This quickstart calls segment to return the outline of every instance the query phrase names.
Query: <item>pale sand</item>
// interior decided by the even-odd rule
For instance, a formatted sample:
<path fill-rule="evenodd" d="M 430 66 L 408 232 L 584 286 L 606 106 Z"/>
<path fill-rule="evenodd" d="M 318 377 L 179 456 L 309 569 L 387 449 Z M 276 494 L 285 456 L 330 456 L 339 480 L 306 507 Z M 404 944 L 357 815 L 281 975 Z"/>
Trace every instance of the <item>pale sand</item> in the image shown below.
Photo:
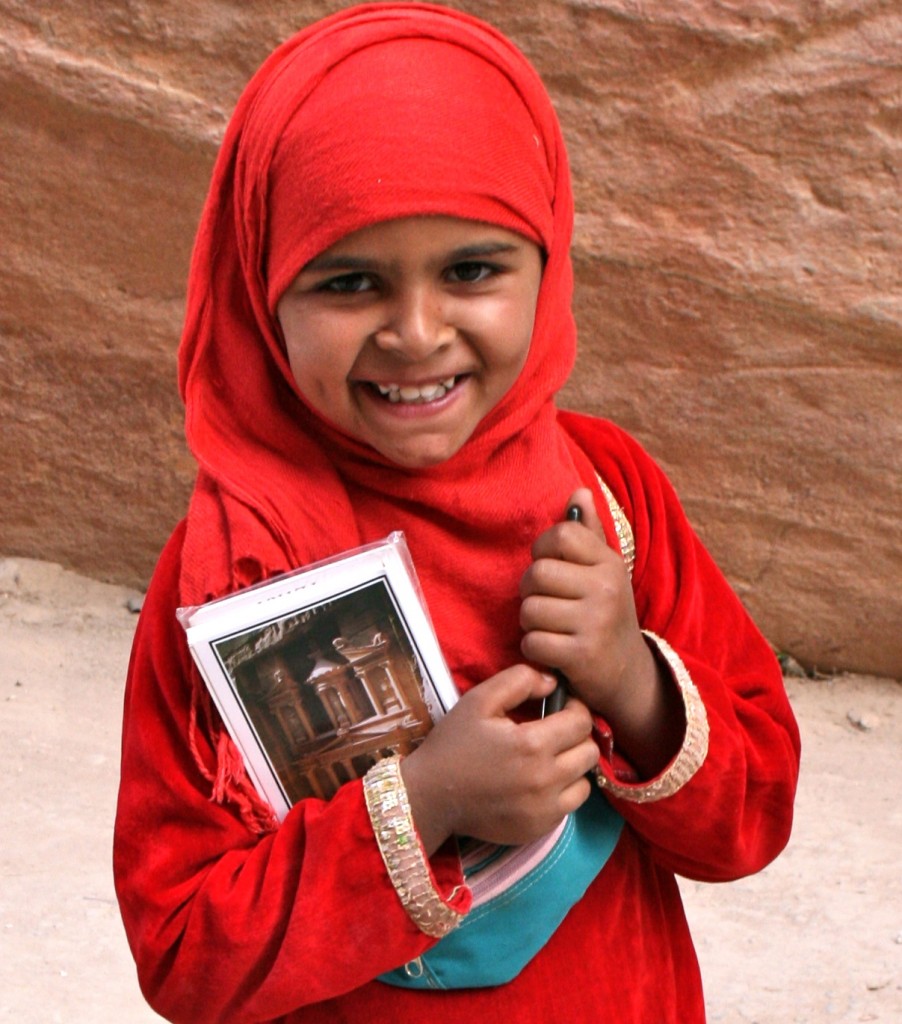
<path fill-rule="evenodd" d="M 118 914 L 109 865 L 117 781 L 122 687 L 136 617 L 124 607 L 130 592 L 67 573 L 55 565 L 21 559 L 0 560 L 0 770 L 8 782 L 3 808 L 2 883 L 0 890 L 0 1019 L 23 1024 L 128 1024 L 159 1020 L 142 1001 Z M 804 736 L 803 769 L 794 836 L 778 862 L 756 877 L 726 886 L 683 885 L 706 985 L 710 1022 L 776 1024 L 878 1021 L 899 1024 L 902 1013 L 902 685 L 886 680 L 847 676 L 829 680 L 789 679 L 788 687 Z"/>

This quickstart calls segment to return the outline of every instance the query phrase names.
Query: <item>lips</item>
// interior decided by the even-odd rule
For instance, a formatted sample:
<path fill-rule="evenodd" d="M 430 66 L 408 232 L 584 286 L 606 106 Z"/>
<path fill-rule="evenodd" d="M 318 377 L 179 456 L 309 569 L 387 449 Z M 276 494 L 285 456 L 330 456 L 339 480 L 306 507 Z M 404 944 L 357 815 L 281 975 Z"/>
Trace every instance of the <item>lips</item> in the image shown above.
<path fill-rule="evenodd" d="M 455 385 L 459 380 L 460 376 L 452 376 L 441 380 L 420 385 L 387 383 L 389 384 L 373 383 L 375 387 L 381 395 L 391 403 L 414 404 L 423 404 L 439 400 L 444 397 Z"/>

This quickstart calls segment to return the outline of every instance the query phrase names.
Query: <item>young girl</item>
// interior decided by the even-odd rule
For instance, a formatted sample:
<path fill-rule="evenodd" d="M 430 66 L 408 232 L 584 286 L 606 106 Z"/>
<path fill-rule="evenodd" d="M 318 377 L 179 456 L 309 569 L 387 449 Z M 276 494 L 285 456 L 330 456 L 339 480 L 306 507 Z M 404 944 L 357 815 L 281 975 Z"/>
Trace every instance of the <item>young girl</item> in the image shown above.
<path fill-rule="evenodd" d="M 189 443 L 201 466 L 190 509 L 161 556 L 138 627 L 127 691 L 114 868 L 123 917 L 147 1000 L 169 1020 L 191 1022 L 518 1021 L 698 1023 L 704 1019 L 702 985 L 673 873 L 714 882 L 760 870 L 787 842 L 798 762 L 798 736 L 774 657 L 691 530 L 663 474 L 635 442 L 608 422 L 557 410 L 553 399 L 574 364 L 575 332 L 570 306 L 572 205 L 567 157 L 549 97 L 523 56 L 496 31 L 467 15 L 435 6 L 391 3 L 349 9 L 298 34 L 270 56 L 239 101 L 217 163 L 193 258 L 180 363 Z M 192 664 L 174 611 L 376 539 L 403 529 L 461 700 L 412 755 L 384 760 L 329 801 L 301 800 L 279 826 L 255 793 Z M 462 873 L 465 838 L 519 846 L 549 835 L 568 838 L 489 913 Z M 535 710 L 557 685 L 552 669 L 565 673 L 571 696 L 562 711 L 540 718 Z M 574 504 L 583 521 L 563 521 Z"/>

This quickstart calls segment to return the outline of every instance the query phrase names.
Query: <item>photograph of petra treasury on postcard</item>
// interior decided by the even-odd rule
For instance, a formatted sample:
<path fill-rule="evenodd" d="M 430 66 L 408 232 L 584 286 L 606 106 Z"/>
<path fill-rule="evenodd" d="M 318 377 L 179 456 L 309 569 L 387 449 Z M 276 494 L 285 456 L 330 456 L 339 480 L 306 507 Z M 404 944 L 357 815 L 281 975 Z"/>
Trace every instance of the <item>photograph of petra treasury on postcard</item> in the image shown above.
<path fill-rule="evenodd" d="M 204 605 L 178 609 L 192 655 L 231 736 L 241 752 L 251 779 L 281 821 L 296 801 L 311 796 L 329 799 L 343 783 L 362 776 L 382 757 L 411 752 L 458 697 L 434 633 L 403 534 L 396 532 L 381 541 L 272 579 Z"/>

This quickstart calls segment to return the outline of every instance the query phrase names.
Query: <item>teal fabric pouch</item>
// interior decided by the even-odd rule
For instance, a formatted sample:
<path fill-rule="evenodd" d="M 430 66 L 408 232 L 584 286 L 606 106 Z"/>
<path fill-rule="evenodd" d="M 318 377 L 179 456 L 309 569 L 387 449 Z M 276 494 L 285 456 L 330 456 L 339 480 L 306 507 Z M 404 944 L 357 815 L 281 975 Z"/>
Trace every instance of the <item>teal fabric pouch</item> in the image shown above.
<path fill-rule="evenodd" d="M 546 943 L 572 907 L 581 898 L 613 852 L 624 822 L 596 789 L 577 812 L 567 817 L 553 833 L 525 847 L 500 847 L 482 843 L 465 849 L 462 856 L 465 877 L 473 895 L 473 906 L 460 925 L 415 961 L 380 976 L 378 980 L 391 985 L 421 989 L 447 989 L 497 986 L 512 980 Z"/>

